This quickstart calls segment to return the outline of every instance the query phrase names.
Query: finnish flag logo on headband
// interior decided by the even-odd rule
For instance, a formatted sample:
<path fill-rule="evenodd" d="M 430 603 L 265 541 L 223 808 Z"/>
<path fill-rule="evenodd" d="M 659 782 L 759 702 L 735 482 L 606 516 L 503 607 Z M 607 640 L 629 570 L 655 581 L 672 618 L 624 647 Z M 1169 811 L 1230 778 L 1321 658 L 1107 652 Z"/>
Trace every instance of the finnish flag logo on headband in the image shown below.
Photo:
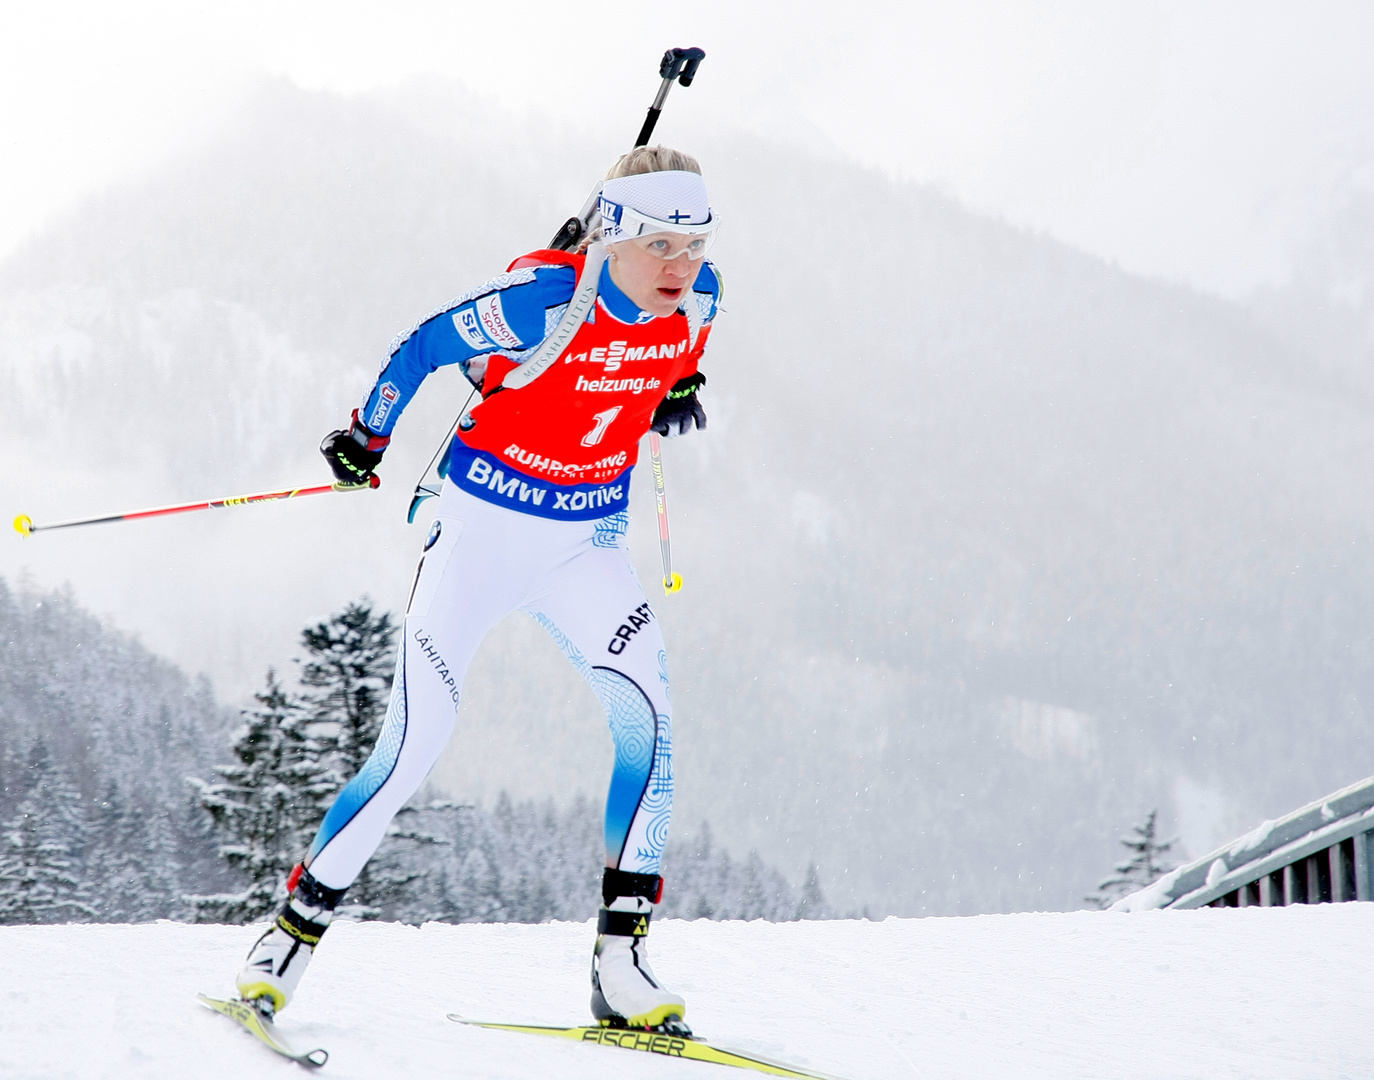
<path fill-rule="evenodd" d="M 711 210 L 703 179 L 699 174 L 687 171 L 662 171 L 615 178 L 604 182 L 599 203 L 603 241 L 612 243 L 643 235 L 666 231 L 685 234 L 702 234 L 714 232 L 718 222 Z"/>

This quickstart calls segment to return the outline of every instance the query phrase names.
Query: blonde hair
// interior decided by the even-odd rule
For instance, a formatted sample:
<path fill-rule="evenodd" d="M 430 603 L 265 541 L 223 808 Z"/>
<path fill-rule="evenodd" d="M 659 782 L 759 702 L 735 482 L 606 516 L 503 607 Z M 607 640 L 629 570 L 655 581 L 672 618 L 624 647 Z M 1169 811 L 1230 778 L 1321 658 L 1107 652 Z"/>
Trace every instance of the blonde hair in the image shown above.
<path fill-rule="evenodd" d="M 619 158 L 606 173 L 606 180 L 661 171 L 686 171 L 701 175 L 701 169 L 697 161 L 688 154 L 661 145 L 653 147 L 641 146 L 633 149 Z"/>
<path fill-rule="evenodd" d="M 608 180 L 634 175 L 663 171 L 686 171 L 701 175 L 701 168 L 695 158 L 683 152 L 660 145 L 655 147 L 639 146 L 624 154 L 611 165 L 604 178 Z M 584 254 L 591 244 L 601 238 L 601 231 L 598 227 L 582 239 L 575 250 L 579 254 Z"/>

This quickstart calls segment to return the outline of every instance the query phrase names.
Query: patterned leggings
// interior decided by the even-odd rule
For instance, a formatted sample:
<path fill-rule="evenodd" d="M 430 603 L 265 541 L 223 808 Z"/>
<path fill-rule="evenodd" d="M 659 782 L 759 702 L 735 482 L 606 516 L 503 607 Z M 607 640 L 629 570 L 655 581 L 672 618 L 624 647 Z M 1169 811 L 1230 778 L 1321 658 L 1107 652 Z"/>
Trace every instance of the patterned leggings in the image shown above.
<path fill-rule="evenodd" d="M 616 759 L 605 810 L 606 865 L 635 873 L 658 874 L 672 809 L 671 716 L 666 658 L 660 629 L 634 573 L 625 541 L 626 514 L 585 522 L 552 521 L 484 502 L 446 482 L 416 576 L 402 631 L 395 678 L 386 720 L 370 758 L 332 804 L 304 862 L 314 877 L 329 888 L 349 887 L 378 846 L 392 817 L 421 785 L 452 733 L 465 670 L 487 632 L 512 610 L 527 611 L 545 627 L 597 694 L 610 724 Z"/>

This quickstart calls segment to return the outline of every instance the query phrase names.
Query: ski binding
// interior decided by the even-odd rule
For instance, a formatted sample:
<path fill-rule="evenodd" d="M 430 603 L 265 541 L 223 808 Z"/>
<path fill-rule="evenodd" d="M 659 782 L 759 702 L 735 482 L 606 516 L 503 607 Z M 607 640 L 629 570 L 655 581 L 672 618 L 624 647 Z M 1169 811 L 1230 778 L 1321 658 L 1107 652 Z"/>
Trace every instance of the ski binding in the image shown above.
<path fill-rule="evenodd" d="M 231 1019 L 277 1053 L 304 1066 L 317 1068 L 325 1064 L 329 1056 L 326 1050 L 318 1048 L 302 1052 L 297 1051 L 277 1032 L 271 1014 L 247 1002 L 237 999 L 218 999 L 202 993 L 196 995 L 200 1002 L 209 1008 Z"/>

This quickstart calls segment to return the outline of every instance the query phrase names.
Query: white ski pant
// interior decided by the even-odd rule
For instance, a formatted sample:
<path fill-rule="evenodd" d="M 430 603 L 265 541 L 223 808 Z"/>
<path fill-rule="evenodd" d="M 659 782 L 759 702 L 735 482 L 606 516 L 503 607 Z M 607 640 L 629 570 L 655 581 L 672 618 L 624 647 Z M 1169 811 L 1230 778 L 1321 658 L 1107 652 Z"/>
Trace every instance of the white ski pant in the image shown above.
<path fill-rule="evenodd" d="M 328 888 L 349 887 L 381 841 L 392 818 L 426 778 L 453 731 L 465 670 L 488 630 L 516 609 L 530 614 L 544 626 L 597 694 L 609 720 L 616 756 L 605 812 L 606 865 L 635 873 L 658 874 L 672 808 L 671 732 L 668 678 L 662 634 L 633 569 L 625 541 L 626 513 L 586 522 L 559 521 L 528 515 L 480 500 L 446 481 L 415 579 L 403 626 L 388 714 L 370 758 L 332 804 L 304 862 L 314 877 Z"/>

